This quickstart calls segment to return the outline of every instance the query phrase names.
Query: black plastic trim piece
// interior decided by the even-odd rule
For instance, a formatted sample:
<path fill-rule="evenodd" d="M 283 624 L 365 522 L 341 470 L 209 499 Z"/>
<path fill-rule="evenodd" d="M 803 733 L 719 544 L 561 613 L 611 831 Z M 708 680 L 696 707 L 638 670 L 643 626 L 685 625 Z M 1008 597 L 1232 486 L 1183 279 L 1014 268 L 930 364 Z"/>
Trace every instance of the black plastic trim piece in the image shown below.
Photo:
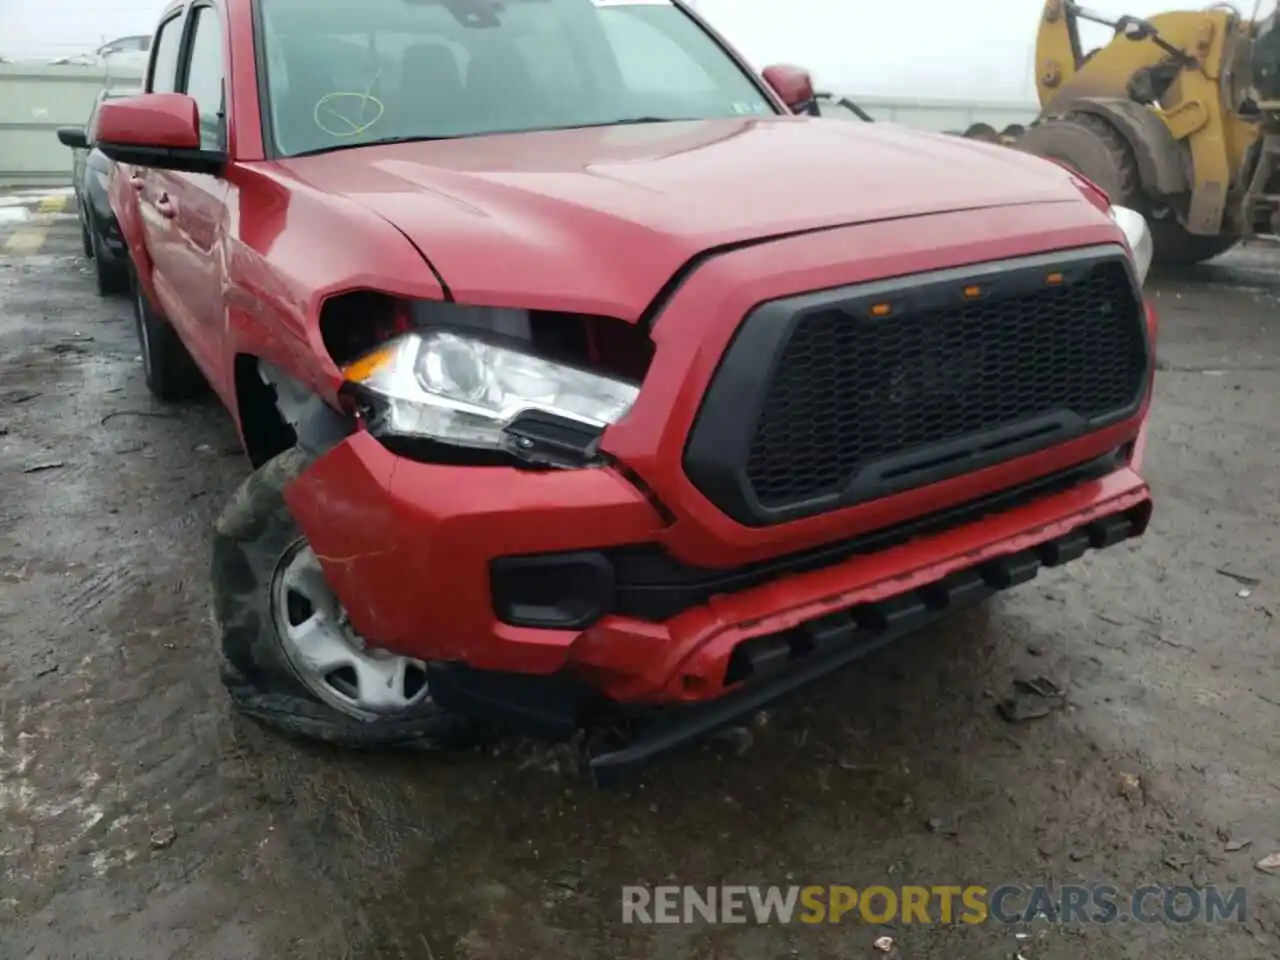
<path fill-rule="evenodd" d="M 909 276 L 816 292 L 764 303 L 746 315 L 713 376 L 685 445 L 684 470 L 692 484 L 735 521 L 750 526 L 768 526 L 846 507 L 944 480 L 1053 446 L 1133 416 L 1140 407 L 1150 381 L 1151 349 L 1139 284 L 1126 254 L 1113 245 L 1101 245 Z M 1061 272 L 1067 285 L 1082 279 L 1101 263 L 1122 263 L 1133 294 L 1132 308 L 1144 355 L 1142 376 L 1136 379 L 1135 397 L 1122 408 L 1088 420 L 1070 410 L 1056 410 L 1037 418 L 941 444 L 930 445 L 872 462 L 846 481 L 843 488 L 805 501 L 778 507 L 765 505 L 758 498 L 746 473 L 751 448 L 771 383 L 785 354 L 786 346 L 797 326 L 812 312 L 836 308 L 869 313 L 872 303 L 891 302 L 895 316 L 956 307 L 959 288 L 974 282 L 988 288 L 987 298 L 1004 298 L 1044 287 L 1046 271 Z"/>
<path fill-rule="evenodd" d="M 581 631 L 609 612 L 614 596 L 614 572 L 612 564 L 599 552 L 583 551 L 540 556 L 499 558 L 490 562 L 491 594 L 495 615 L 503 622 L 513 626 Z"/>
<path fill-rule="evenodd" d="M 444 708 L 477 721 L 517 731 L 523 735 L 556 741 L 568 739 L 578 729 L 583 704 L 600 697 L 575 678 L 561 674 L 543 676 L 477 669 L 458 662 L 433 662 L 427 666 L 429 688 L 434 701 Z"/>
<path fill-rule="evenodd" d="M 583 467 L 598 459 L 599 444 L 604 431 L 600 428 L 538 410 L 528 410 L 513 418 L 504 429 L 517 458 L 542 464 L 567 467 Z"/>
<path fill-rule="evenodd" d="M 316 458 L 332 449 L 354 432 L 354 422 L 349 416 L 345 416 L 317 397 L 300 410 L 298 418 L 292 425 L 297 436 L 298 446 Z"/>
<path fill-rule="evenodd" d="M 1115 472 L 1124 465 L 1122 449 L 1098 458 L 983 497 L 821 547 L 729 569 L 712 569 L 689 566 L 669 556 L 655 543 L 602 550 L 614 567 L 615 597 L 611 613 L 661 622 L 708 601 L 713 596 L 731 594 L 781 577 L 821 569 L 857 556 L 883 551 L 921 537 L 935 535 L 1067 490 Z"/>
<path fill-rule="evenodd" d="M 330 450 L 355 431 L 355 420 L 350 415 L 333 407 L 300 382 L 264 361 L 257 360 L 256 376 L 271 392 L 275 409 L 284 424 L 293 430 L 297 445 L 313 457 L 318 457 Z"/>

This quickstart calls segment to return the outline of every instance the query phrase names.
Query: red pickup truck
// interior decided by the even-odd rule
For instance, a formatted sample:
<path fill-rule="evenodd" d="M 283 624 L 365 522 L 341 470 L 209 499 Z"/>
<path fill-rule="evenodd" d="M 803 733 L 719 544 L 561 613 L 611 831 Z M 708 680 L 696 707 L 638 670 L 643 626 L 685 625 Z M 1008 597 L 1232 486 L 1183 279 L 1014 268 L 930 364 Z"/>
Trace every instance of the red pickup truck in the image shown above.
<path fill-rule="evenodd" d="M 170 4 L 156 30 L 145 94 L 103 103 L 91 137 L 122 166 L 111 201 L 127 243 L 147 385 L 166 401 L 211 388 L 233 415 L 253 470 L 217 522 L 211 582 L 230 692 L 241 709 L 287 730 L 348 744 L 452 744 L 499 723 L 551 737 L 618 712 L 637 719 L 635 740 L 593 761 L 602 779 L 710 731 L 919 626 L 1083 554 L 1143 533 L 1152 505 L 1141 467 L 1157 323 L 1141 292 L 1152 251 L 1145 220 L 1072 171 L 1016 151 L 902 128 L 806 116 L 813 88 L 804 70 L 778 66 L 759 74 L 678 0 L 191 0 Z"/>

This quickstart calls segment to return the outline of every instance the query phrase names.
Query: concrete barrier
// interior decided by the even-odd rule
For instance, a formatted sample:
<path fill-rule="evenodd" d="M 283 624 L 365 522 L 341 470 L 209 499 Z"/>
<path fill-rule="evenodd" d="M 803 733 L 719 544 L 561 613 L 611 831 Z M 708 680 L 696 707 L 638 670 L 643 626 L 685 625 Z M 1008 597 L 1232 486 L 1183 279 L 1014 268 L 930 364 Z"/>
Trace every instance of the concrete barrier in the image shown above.
<path fill-rule="evenodd" d="M 105 88 L 135 88 L 141 85 L 142 71 L 115 67 L 109 72 L 101 65 L 18 63 L 0 63 L 0 187 L 37 187 L 66 185 L 70 180 L 71 152 L 56 140 L 57 127 L 84 124 L 99 92 Z"/>
<path fill-rule="evenodd" d="M 933 132 L 963 131 L 973 124 L 980 122 L 989 124 L 998 131 L 1011 124 L 1029 125 L 1040 114 L 1038 105 L 1031 103 L 910 98 L 863 97 L 854 93 L 845 95 L 877 121 L 892 122 Z"/>

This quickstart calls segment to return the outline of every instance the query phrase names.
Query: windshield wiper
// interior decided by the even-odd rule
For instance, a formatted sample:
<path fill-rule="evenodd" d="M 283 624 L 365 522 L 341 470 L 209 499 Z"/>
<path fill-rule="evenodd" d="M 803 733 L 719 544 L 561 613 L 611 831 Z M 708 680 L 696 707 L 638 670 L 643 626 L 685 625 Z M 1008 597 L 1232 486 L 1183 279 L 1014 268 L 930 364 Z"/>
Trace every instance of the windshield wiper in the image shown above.
<path fill-rule="evenodd" d="M 529 133 L 541 131 L 586 129 L 622 125 L 632 125 L 656 123 L 691 122 L 700 118 L 680 117 L 639 116 L 610 119 L 605 121 L 554 127 L 485 131 L 470 134 L 435 136 L 397 136 L 329 145 L 290 154 L 291 158 L 319 155 L 325 153 L 371 146 L 451 140 L 489 135 L 493 136 L 511 133 Z"/>
<path fill-rule="evenodd" d="M 700 118 L 678 117 L 644 116 L 616 118 L 602 121 L 546 128 L 550 130 L 570 130 L 606 127 L 618 125 L 632 125 L 658 123 L 689 122 Z"/>
<path fill-rule="evenodd" d="M 341 143 L 311 149 L 288 155 L 292 158 L 317 155 L 340 150 L 354 149 L 362 147 L 419 142 L 426 142 L 459 139 L 455 136 L 390 136 L 381 138 Z"/>
<path fill-rule="evenodd" d="M 696 118 L 667 117 L 655 116 L 639 116 L 635 117 L 620 118 L 610 121 L 608 125 L 623 125 L 636 124 L 677 122 L 688 121 Z"/>

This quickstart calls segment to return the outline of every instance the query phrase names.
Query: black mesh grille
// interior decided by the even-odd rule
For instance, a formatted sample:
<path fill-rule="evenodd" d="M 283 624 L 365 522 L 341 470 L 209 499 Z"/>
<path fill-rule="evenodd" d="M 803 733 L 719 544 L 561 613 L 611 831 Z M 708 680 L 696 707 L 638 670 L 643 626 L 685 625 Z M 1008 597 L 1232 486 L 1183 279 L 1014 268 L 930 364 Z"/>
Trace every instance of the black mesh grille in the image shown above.
<path fill-rule="evenodd" d="M 769 388 L 749 455 L 747 474 L 758 498 L 767 506 L 778 506 L 833 490 L 867 463 L 916 448 L 1003 427 L 1066 408 L 1089 420 L 1130 404 L 1143 376 L 1141 331 L 1133 321 L 1132 297 L 1122 264 L 1102 264 L 1080 283 L 990 303 L 977 302 L 947 310 L 885 320 L 850 317 L 838 308 L 808 314 L 795 328 Z"/>
<path fill-rule="evenodd" d="M 780 522 L 780 511 L 816 512 L 930 482 L 1057 443 L 1134 410 L 1145 388 L 1148 363 L 1143 310 L 1124 261 L 1110 252 L 1073 265 L 1061 286 L 1048 284 L 1044 266 L 1017 266 L 983 279 L 985 298 L 966 302 L 960 294 L 964 280 L 921 278 L 919 289 L 907 281 L 874 291 L 876 301 L 893 303 L 891 316 L 873 317 L 866 291 L 857 288 L 767 305 L 748 318 L 710 390 L 685 463 L 691 477 L 723 509 L 747 523 Z M 758 410 L 745 408 L 752 377 Z M 728 442 L 717 435 L 736 433 Z"/>

